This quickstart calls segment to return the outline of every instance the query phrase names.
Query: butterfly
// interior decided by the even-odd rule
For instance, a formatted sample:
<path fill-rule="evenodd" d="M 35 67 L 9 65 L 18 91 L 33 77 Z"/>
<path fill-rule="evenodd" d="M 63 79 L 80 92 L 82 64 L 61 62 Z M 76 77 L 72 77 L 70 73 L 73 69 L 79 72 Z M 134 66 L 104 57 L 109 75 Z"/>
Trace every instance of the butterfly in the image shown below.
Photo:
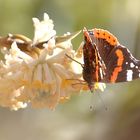
<path fill-rule="evenodd" d="M 83 69 L 83 78 L 87 83 L 89 88 L 92 89 L 93 83 L 98 82 L 107 83 L 128 82 L 140 77 L 140 60 L 137 60 L 125 46 L 121 45 L 115 36 L 106 30 L 100 29 L 96 29 L 87 30 L 85 27 L 83 30 L 84 39 L 83 50 L 83 58 L 84 62 Z"/>

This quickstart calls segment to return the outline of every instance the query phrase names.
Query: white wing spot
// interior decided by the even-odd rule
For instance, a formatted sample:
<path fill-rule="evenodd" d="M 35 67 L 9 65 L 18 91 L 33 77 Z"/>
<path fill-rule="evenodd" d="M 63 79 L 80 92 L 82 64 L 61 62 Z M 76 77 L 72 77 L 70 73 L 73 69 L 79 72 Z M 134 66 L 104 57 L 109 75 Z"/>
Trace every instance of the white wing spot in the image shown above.
<path fill-rule="evenodd" d="M 128 63 L 129 62 L 126 62 L 126 66 Z"/>
<path fill-rule="evenodd" d="M 133 77 L 133 71 L 131 70 L 127 70 L 127 79 L 125 80 L 130 81 L 132 81 Z"/>
<path fill-rule="evenodd" d="M 135 67 L 134 63 L 131 62 L 130 65 L 131 68 L 134 68 Z"/>
<path fill-rule="evenodd" d="M 140 74 L 139 72 L 139 76 L 140 78 Z"/>
<path fill-rule="evenodd" d="M 100 72 L 101 79 L 103 79 L 103 72 L 101 68 L 100 69 L 99 68 Z"/>
<path fill-rule="evenodd" d="M 138 69 L 138 66 L 136 66 L 136 69 Z"/>

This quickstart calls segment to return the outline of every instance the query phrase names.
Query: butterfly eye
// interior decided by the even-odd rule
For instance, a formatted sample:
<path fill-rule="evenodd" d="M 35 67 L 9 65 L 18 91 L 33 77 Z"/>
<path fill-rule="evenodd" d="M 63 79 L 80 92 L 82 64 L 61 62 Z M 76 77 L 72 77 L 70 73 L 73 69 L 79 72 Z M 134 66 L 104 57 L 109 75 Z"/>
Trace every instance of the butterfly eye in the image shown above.
<path fill-rule="evenodd" d="M 94 35 L 93 32 L 94 31 L 88 31 L 89 33 L 89 35 Z"/>

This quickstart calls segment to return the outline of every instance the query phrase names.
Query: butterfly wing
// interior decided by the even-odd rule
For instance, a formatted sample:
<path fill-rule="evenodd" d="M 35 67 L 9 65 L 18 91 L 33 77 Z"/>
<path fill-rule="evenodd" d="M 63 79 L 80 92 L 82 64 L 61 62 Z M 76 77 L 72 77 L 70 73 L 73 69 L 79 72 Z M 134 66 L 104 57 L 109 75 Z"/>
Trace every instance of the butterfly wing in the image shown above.
<path fill-rule="evenodd" d="M 106 71 L 106 75 L 104 79 L 104 82 L 114 83 L 119 82 L 124 82 L 131 81 L 140 77 L 140 61 L 133 57 L 133 56 L 127 48 L 121 45 L 118 45 L 112 50 L 108 56 L 105 61 L 106 61 L 106 67 L 107 67 Z"/>
<path fill-rule="evenodd" d="M 83 74 L 83 79 L 90 85 L 92 85 L 93 82 L 101 82 L 99 81 L 103 80 L 103 78 L 105 74 L 105 65 L 99 53 L 98 47 L 96 45 L 92 40 L 88 31 L 86 29 L 84 32 L 85 42 L 83 48 L 84 63 Z"/>
<path fill-rule="evenodd" d="M 93 48 L 97 51 L 91 52 L 96 54 L 94 54 L 94 57 L 97 53 L 98 57 L 98 62 L 95 63 L 98 65 L 102 65 L 101 67 L 101 71 L 102 72 L 98 71 L 98 75 L 96 72 L 96 77 L 100 77 L 103 72 L 105 73 L 102 79 L 101 79 L 97 81 L 97 78 L 96 79 L 92 79 L 93 81 L 91 82 L 100 82 L 109 83 L 124 82 L 131 81 L 135 79 L 140 77 L 140 61 L 133 57 L 129 50 L 125 47 L 121 45 L 120 44 L 117 39 L 117 38 L 107 31 L 106 30 L 98 29 L 94 29 L 92 30 L 88 30 L 88 35 L 85 33 L 84 32 L 84 36 L 87 36 L 87 38 L 91 38 L 90 39 L 93 45 L 87 46 L 92 48 L 94 43 L 96 47 Z M 94 74 L 97 69 L 95 66 L 94 69 L 92 71 Z M 85 41 L 89 42 L 89 39 Z M 91 62 L 95 60 L 93 58 L 93 60 Z M 102 68 L 105 67 L 105 69 Z"/>

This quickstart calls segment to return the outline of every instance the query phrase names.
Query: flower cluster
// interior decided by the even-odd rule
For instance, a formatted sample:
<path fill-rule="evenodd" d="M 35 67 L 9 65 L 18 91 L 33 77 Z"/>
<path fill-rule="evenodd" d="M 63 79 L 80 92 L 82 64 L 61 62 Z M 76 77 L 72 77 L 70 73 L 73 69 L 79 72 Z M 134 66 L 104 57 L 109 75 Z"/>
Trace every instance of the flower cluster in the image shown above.
<path fill-rule="evenodd" d="M 42 108 L 47 107 L 51 109 L 54 109 L 58 103 L 62 101 L 70 98 L 71 94 L 75 93 L 79 93 L 81 89 L 88 89 L 86 84 L 82 84 L 82 67 L 70 58 L 74 59 L 81 62 L 82 58 L 81 50 L 74 51 L 71 43 L 71 39 L 75 37 L 79 32 L 72 34 L 68 33 L 60 37 L 56 37 L 56 32 L 54 29 L 53 21 L 49 17 L 47 14 L 44 14 L 44 20 L 40 22 L 37 18 L 33 18 L 34 28 L 35 26 L 35 31 L 33 41 L 24 36 L 20 35 L 8 35 L 8 37 L 2 39 L 8 42 L 8 43 L 3 44 L 1 48 L 2 48 L 2 52 L 4 57 L 0 63 L 0 106 L 7 107 L 12 108 L 10 109 L 16 110 L 20 108 L 25 108 L 29 102 L 32 106 L 36 108 Z M 99 85 L 101 84 L 96 84 L 95 88 L 100 88 L 101 90 L 105 87 Z M 6 46 L 9 42 L 10 48 Z"/>

